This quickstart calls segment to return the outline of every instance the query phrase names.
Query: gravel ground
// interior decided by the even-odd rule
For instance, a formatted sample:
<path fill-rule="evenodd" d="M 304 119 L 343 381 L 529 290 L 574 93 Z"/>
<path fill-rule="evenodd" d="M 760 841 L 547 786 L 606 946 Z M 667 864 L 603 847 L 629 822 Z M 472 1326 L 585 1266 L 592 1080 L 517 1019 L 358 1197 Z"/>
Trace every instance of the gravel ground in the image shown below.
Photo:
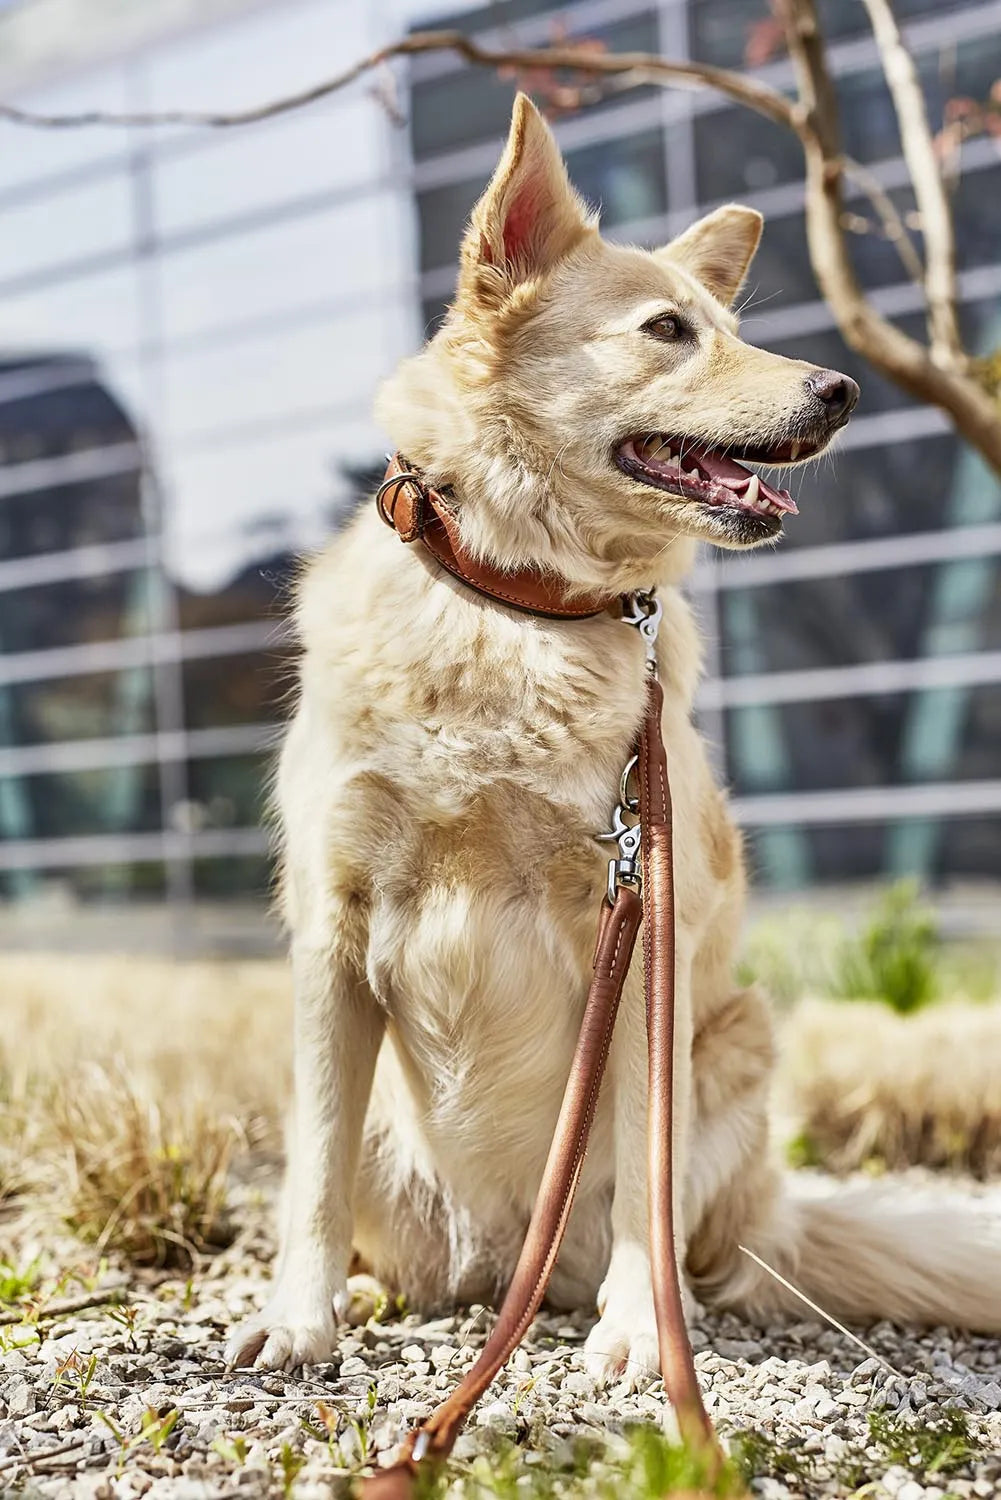
<path fill-rule="evenodd" d="M 107 1500 L 205 1500 L 217 1496 L 281 1496 L 307 1500 L 337 1492 L 367 1462 L 386 1458 L 409 1426 L 426 1415 L 474 1359 L 492 1315 L 480 1307 L 428 1322 L 413 1315 L 352 1329 L 342 1340 L 336 1361 L 289 1376 L 223 1369 L 222 1346 L 229 1324 L 256 1308 L 265 1296 L 271 1247 L 259 1206 L 240 1240 L 192 1277 L 171 1279 L 104 1269 L 97 1295 L 117 1286 L 125 1300 L 54 1316 L 51 1301 L 37 1326 L 0 1326 L 0 1492 Z M 883 1323 L 865 1334 L 880 1358 L 869 1357 L 836 1331 L 811 1320 L 761 1331 L 728 1315 L 700 1321 L 692 1336 L 709 1409 L 724 1435 L 750 1432 L 754 1492 L 766 1497 L 865 1494 L 908 1500 L 1001 1495 L 1001 1348 L 996 1341 L 937 1330 L 918 1337 Z M 455 1494 L 478 1467 L 503 1467 L 505 1444 L 516 1441 L 539 1471 L 565 1462 L 579 1440 L 602 1441 L 613 1463 L 620 1434 L 632 1423 L 669 1421 L 659 1383 L 634 1394 L 623 1385 L 599 1392 L 582 1370 L 581 1349 L 590 1320 L 560 1315 L 539 1317 L 527 1341 L 481 1403 L 456 1449 Z M 48 1247 L 62 1267 L 81 1251 Z M 953 1431 L 951 1441 L 934 1435 L 943 1422 Z M 61 1289 L 64 1297 L 84 1296 L 78 1285 Z M 627 1494 L 622 1482 L 604 1493 Z"/>

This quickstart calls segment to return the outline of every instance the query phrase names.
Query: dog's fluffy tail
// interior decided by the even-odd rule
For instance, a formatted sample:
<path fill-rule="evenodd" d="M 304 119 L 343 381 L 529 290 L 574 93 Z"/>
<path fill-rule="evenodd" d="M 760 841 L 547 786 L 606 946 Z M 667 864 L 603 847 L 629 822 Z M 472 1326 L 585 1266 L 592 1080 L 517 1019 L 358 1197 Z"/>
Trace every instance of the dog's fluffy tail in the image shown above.
<path fill-rule="evenodd" d="M 816 1195 L 791 1185 L 778 1198 L 767 1223 L 747 1232 L 746 1245 L 824 1310 L 843 1322 L 861 1324 L 886 1318 L 897 1322 L 956 1326 L 985 1333 L 1001 1333 L 1001 1222 L 969 1198 L 945 1192 L 930 1200 L 926 1194 L 873 1183 Z M 746 1255 L 740 1254 L 733 1273 L 715 1299 L 756 1319 L 778 1312 L 805 1314 L 804 1303 Z"/>

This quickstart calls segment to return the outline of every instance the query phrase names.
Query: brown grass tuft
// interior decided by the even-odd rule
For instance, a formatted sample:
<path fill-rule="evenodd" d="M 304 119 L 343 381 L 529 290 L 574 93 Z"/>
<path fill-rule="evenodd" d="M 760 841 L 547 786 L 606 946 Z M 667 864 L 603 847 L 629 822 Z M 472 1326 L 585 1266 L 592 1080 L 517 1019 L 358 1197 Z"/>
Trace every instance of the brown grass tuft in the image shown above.
<path fill-rule="evenodd" d="M 797 1161 L 842 1173 L 858 1169 L 896 1170 L 915 1165 L 966 1173 L 982 1178 L 1001 1173 L 1001 1005 L 942 1003 L 914 1015 L 900 1016 L 878 1002 L 812 1001 L 803 1001 L 791 1011 L 783 1029 L 783 1057 L 778 1081 L 783 1113 L 792 1120 Z"/>
<path fill-rule="evenodd" d="M 123 1071 L 94 1068 L 52 1090 L 46 1136 L 56 1201 L 66 1224 L 82 1241 L 126 1255 L 134 1264 L 177 1267 L 194 1265 L 199 1254 L 221 1248 L 234 1237 L 226 1212 L 226 1178 L 231 1155 L 241 1136 L 235 1122 L 217 1118 L 200 1106 L 173 1106 L 144 1095 Z"/>

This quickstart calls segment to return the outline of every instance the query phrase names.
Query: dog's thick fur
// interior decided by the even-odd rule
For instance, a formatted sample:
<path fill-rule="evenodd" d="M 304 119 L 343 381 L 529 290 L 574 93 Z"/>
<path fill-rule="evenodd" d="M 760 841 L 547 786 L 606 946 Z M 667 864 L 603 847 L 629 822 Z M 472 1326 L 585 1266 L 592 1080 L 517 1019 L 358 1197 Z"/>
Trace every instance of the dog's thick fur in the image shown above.
<path fill-rule="evenodd" d="M 368 507 L 308 570 L 300 591 L 301 698 L 282 757 L 278 793 L 284 839 L 283 891 L 296 989 L 296 1089 L 282 1256 L 270 1304 L 232 1337 L 230 1358 L 275 1367 L 319 1359 L 332 1351 L 353 1253 L 416 1305 L 493 1298 L 511 1273 L 547 1153 L 582 1011 L 608 855 L 592 836 L 606 825 L 644 704 L 643 643 L 613 615 L 560 623 L 512 612 L 459 586 L 419 547 L 405 548 Z M 738 545 L 764 539 L 760 529 L 630 478 L 611 457 L 627 434 L 666 431 L 734 445 L 763 444 L 823 427 L 824 416 L 804 382 L 814 369 L 743 344 L 729 306 L 757 245 L 761 217 L 746 208 L 722 208 L 657 253 L 606 244 L 571 189 L 550 132 L 527 100 L 519 99 L 506 152 L 466 234 L 456 302 L 439 334 L 386 384 L 379 413 L 396 444 L 436 484 L 453 486 L 465 545 L 503 565 L 542 564 L 578 586 L 619 592 L 657 584 L 664 609 L 659 655 L 675 816 L 678 941 L 676 1108 L 680 1254 L 697 1298 L 760 1315 L 798 1304 L 737 1248 L 745 1243 L 841 1318 L 893 1317 L 1001 1329 L 995 1242 L 986 1228 L 943 1211 L 895 1218 L 871 1193 L 795 1203 L 769 1160 L 765 1106 L 774 1049 L 768 1007 L 756 990 L 734 987 L 732 962 L 745 890 L 741 845 L 691 719 L 700 643 L 679 589 L 697 537 Z M 645 1044 L 641 965 L 629 976 L 578 1199 L 550 1292 L 554 1303 L 601 1310 L 586 1347 L 596 1376 L 657 1366 L 647 1242 Z M 664 309 L 682 312 L 692 334 L 680 347 L 652 338 L 644 325 Z"/>

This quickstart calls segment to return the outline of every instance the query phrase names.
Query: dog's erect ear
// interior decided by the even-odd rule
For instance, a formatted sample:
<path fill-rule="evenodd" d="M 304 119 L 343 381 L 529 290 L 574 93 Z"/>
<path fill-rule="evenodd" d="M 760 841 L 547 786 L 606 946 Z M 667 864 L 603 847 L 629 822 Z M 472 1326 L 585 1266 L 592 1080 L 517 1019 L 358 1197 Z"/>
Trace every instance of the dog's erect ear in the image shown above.
<path fill-rule="evenodd" d="M 764 219 L 757 210 L 741 205 L 731 204 L 723 206 L 701 219 L 657 253 L 672 263 L 680 266 L 699 281 L 722 303 L 729 305 L 740 287 L 759 244 Z"/>
<path fill-rule="evenodd" d="M 564 162 L 551 132 L 536 107 L 520 92 L 515 99 L 510 133 L 501 160 L 488 187 L 474 209 L 461 249 L 460 287 L 491 301 L 547 270 L 579 243 L 590 226 L 587 211 L 569 183 Z"/>

